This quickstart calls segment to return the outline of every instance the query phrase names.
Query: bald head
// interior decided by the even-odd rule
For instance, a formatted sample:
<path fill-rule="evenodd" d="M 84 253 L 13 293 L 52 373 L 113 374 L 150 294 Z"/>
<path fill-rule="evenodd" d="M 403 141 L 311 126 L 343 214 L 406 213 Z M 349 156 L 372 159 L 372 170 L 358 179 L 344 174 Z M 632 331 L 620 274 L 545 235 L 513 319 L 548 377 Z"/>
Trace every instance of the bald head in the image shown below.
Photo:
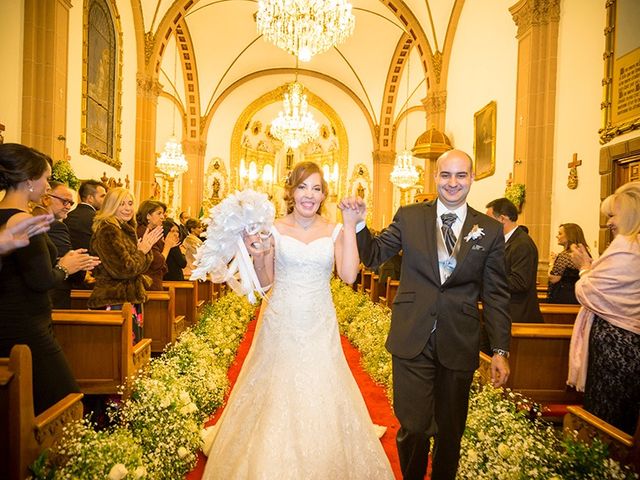
<path fill-rule="evenodd" d="M 452 149 L 440 155 L 437 160 L 436 167 L 436 175 L 440 171 L 443 164 L 445 161 L 453 159 L 462 159 L 466 160 L 468 166 L 467 171 L 470 175 L 473 175 L 473 161 L 470 155 L 465 152 L 461 150 L 456 149 Z"/>

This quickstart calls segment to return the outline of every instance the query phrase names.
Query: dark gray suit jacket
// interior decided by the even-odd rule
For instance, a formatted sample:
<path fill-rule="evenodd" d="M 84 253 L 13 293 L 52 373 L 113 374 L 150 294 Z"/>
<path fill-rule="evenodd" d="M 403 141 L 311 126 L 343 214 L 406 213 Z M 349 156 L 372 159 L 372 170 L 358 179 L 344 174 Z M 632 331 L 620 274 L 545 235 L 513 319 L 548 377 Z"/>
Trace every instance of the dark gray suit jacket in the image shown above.
<path fill-rule="evenodd" d="M 356 235 L 361 261 L 369 268 L 374 268 L 401 250 L 403 254 L 399 289 L 393 302 L 391 327 L 386 344 L 388 351 L 396 356 L 407 359 L 414 358 L 424 349 L 437 320 L 436 346 L 439 360 L 445 367 L 454 370 L 475 370 L 479 363 L 480 318 L 477 301 L 483 301 L 483 315 L 492 348 L 509 349 L 511 324 L 508 309 L 509 295 L 505 276 L 504 237 L 501 224 L 485 215 L 469 207 L 461 233 L 461 245 L 457 257 L 457 266 L 449 278 L 441 285 L 437 252 L 436 201 L 408 205 L 399 209 L 390 225 L 378 237 L 373 237 L 367 227 Z M 475 225 L 483 229 L 484 235 L 476 240 L 463 240 Z"/>
<path fill-rule="evenodd" d="M 506 270 L 508 282 L 508 288 L 511 296 L 509 307 L 512 322 L 525 323 L 543 323 L 538 301 L 536 285 L 538 261 L 538 250 L 532 239 L 522 228 L 518 227 L 509 238 L 505 245 L 506 265 Z"/>

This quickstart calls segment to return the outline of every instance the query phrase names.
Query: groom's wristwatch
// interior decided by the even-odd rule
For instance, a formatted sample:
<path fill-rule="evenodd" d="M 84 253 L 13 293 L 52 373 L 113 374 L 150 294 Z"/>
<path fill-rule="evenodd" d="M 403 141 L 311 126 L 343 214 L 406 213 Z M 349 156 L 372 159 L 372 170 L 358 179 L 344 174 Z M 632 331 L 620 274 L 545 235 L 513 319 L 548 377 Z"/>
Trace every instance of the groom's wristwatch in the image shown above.
<path fill-rule="evenodd" d="M 491 351 L 493 351 L 493 353 L 499 355 L 508 359 L 509 357 L 509 352 L 503 349 L 495 348 Z"/>

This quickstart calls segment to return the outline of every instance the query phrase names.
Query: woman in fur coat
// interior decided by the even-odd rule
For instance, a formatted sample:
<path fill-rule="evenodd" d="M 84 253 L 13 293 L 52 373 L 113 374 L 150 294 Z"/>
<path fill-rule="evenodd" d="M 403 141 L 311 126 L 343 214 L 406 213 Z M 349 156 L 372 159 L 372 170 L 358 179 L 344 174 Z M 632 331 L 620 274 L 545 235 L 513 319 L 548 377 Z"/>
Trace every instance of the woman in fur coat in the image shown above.
<path fill-rule="evenodd" d="M 149 277 L 144 275 L 152 261 L 153 256 L 151 250 L 154 244 L 163 237 L 162 227 L 147 231 L 141 239 L 137 239 L 134 200 L 132 194 L 126 189 L 117 187 L 109 190 L 104 200 L 103 205 L 94 218 L 91 251 L 100 258 L 101 263 L 94 271 L 95 285 L 88 302 L 90 308 L 113 310 L 121 309 L 123 303 L 128 302 L 134 305 L 133 338 L 134 345 L 143 337 L 143 326 L 142 305 L 146 299 L 146 290 L 151 284 Z"/>

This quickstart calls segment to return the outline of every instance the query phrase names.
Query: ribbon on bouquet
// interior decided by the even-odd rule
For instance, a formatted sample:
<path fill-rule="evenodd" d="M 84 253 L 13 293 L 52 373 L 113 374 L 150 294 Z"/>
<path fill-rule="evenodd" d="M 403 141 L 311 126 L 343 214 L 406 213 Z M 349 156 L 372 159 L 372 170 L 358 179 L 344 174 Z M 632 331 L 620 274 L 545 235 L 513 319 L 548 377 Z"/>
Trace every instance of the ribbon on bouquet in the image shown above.
<path fill-rule="evenodd" d="M 240 295 L 246 295 L 249 301 L 254 304 L 258 301 L 254 292 L 258 292 L 261 298 L 264 300 L 267 288 L 262 287 L 258 278 L 251 258 L 241 237 L 237 239 L 237 249 L 236 254 L 228 267 L 227 274 L 225 280 L 232 290 Z M 239 278 L 236 278 L 236 273 Z"/>

